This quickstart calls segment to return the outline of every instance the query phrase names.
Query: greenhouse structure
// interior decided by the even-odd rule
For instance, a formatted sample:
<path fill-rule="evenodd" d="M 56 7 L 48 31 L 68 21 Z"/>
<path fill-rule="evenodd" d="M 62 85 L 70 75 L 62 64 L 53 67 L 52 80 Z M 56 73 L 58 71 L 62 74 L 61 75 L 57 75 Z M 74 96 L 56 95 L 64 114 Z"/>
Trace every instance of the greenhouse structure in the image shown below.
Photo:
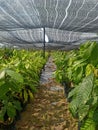
<path fill-rule="evenodd" d="M 0 0 L 0 130 L 98 130 L 98 62 L 98 0 Z"/>

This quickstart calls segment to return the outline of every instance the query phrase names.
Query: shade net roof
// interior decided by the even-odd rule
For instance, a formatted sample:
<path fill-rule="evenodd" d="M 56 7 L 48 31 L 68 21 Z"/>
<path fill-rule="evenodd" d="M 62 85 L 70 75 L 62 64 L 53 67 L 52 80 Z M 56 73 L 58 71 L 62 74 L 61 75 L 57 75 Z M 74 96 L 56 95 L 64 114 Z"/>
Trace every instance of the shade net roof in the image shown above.
<path fill-rule="evenodd" d="M 0 0 L 0 44 L 1 46 L 5 45 L 8 46 L 32 48 L 43 48 L 44 37 L 44 33 L 43 28 L 45 28 L 45 36 L 46 44 L 45 44 L 47 49 L 65 49 L 74 48 L 78 46 L 79 44 L 84 42 L 87 40 L 93 40 L 98 41 L 98 0 Z"/>

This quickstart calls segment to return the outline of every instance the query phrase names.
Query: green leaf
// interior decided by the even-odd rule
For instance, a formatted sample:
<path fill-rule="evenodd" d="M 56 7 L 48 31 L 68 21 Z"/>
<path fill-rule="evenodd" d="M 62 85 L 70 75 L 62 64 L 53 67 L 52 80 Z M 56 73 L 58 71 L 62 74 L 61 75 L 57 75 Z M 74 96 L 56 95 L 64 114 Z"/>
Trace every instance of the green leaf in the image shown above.
<path fill-rule="evenodd" d="M 93 119 L 98 125 L 98 110 L 96 110 L 93 115 Z"/>
<path fill-rule="evenodd" d="M 21 103 L 18 101 L 14 101 L 13 103 L 15 108 L 20 111 L 22 110 Z"/>
<path fill-rule="evenodd" d="M 26 90 L 22 91 L 25 93 L 23 93 L 24 97 L 24 103 L 28 101 L 28 94 Z"/>
<path fill-rule="evenodd" d="M 89 47 L 91 43 L 92 42 L 89 41 L 85 42 L 85 43 L 80 45 L 80 50 L 83 50 Z"/>
<path fill-rule="evenodd" d="M 4 121 L 4 116 L 6 112 L 6 108 L 4 107 L 2 107 L 0 111 L 0 121 Z"/>
<path fill-rule="evenodd" d="M 12 81 L 8 83 L 9 85 L 10 90 L 13 92 L 20 92 L 22 88 L 22 87 L 23 86 L 18 83 L 14 81 Z"/>
<path fill-rule="evenodd" d="M 81 60 L 76 60 L 73 65 L 74 66 L 72 66 L 75 71 L 76 69 L 76 68 L 86 65 L 86 61 L 85 63 L 86 60 L 84 59 L 79 59 Z"/>
<path fill-rule="evenodd" d="M 89 100 L 94 84 L 94 77 L 93 73 L 83 79 L 82 83 L 78 84 L 80 85 L 77 95 L 78 101 L 79 99 L 79 105 L 80 103 L 83 104 L 87 104 L 85 103 Z"/>
<path fill-rule="evenodd" d="M 95 45 L 92 51 L 91 58 L 90 57 L 91 62 L 94 66 L 98 64 L 98 57 L 97 59 L 98 55 L 98 43 L 95 43 Z"/>
<path fill-rule="evenodd" d="M 80 130 L 95 130 L 96 126 L 94 121 L 90 119 L 86 119 L 86 120 L 82 126 Z"/>
<path fill-rule="evenodd" d="M 87 76 L 93 72 L 94 70 L 94 66 L 91 64 L 87 64 L 85 72 L 86 77 Z"/>
<path fill-rule="evenodd" d="M 0 98 L 4 96 L 9 90 L 9 87 L 7 83 L 4 83 L 4 85 L 3 83 L 1 87 L 0 85 Z"/>
<path fill-rule="evenodd" d="M 14 106 L 11 102 L 9 102 L 6 109 L 7 109 L 7 114 L 10 118 L 14 118 L 16 115 L 16 110 Z"/>
<path fill-rule="evenodd" d="M 31 100 L 34 99 L 33 93 L 29 90 L 28 89 L 28 93 L 29 95 Z"/>
<path fill-rule="evenodd" d="M 7 100 L 8 100 L 8 96 L 4 94 L 5 95 L 1 94 L 3 95 L 0 95 L 0 100 L 4 100 L 2 101 Z"/>
<path fill-rule="evenodd" d="M 94 76 L 95 75 L 91 74 L 90 75 L 84 78 L 82 82 L 83 83 L 80 83 L 78 87 L 74 88 L 69 94 L 69 98 L 73 96 L 72 101 L 70 104 L 70 109 L 73 115 L 76 115 L 78 110 L 78 114 L 80 114 L 80 116 L 82 112 L 83 116 L 82 114 L 82 117 L 85 117 L 87 113 L 85 113 L 85 110 L 86 109 L 88 109 L 88 106 L 86 106 L 85 109 L 83 109 L 82 111 L 81 108 L 85 106 L 83 105 L 86 105 L 87 101 L 89 101 L 93 87 L 94 84 L 93 79 L 94 81 Z M 83 110 L 85 114 L 84 116 L 83 111 Z M 81 111 L 79 111 L 80 109 Z"/>
<path fill-rule="evenodd" d="M 0 79 L 4 78 L 5 76 L 5 71 L 4 70 L 0 72 Z"/>
<path fill-rule="evenodd" d="M 82 121 L 88 113 L 89 111 L 89 105 L 81 105 L 83 106 L 79 107 L 78 114 L 79 112 L 79 120 Z"/>
<path fill-rule="evenodd" d="M 78 106 L 78 99 L 76 98 L 72 100 L 69 106 L 69 108 L 74 118 L 75 117 L 76 119 L 77 115 L 78 110 L 77 112 Z"/>
<path fill-rule="evenodd" d="M 32 89 L 32 93 L 36 93 L 37 91 L 36 86 L 31 84 L 29 84 L 30 86 L 31 91 Z"/>
<path fill-rule="evenodd" d="M 76 95 L 78 92 L 79 86 L 75 86 L 74 89 L 69 92 L 68 97 L 69 98 L 73 96 L 77 96 Z"/>
<path fill-rule="evenodd" d="M 73 72 L 73 80 L 76 82 L 74 83 L 79 83 L 81 81 L 83 73 L 83 67 L 81 67 L 83 66 L 79 67 L 76 69 L 77 70 Z"/>
<path fill-rule="evenodd" d="M 88 47 L 84 49 L 83 54 L 83 58 L 85 59 L 89 59 L 92 54 L 92 52 L 94 48 L 96 45 L 96 43 L 94 42 L 91 43 L 90 42 Z"/>
<path fill-rule="evenodd" d="M 12 70 L 10 70 L 6 69 L 6 72 L 10 77 L 18 82 L 23 83 L 23 79 L 22 75 Z"/>

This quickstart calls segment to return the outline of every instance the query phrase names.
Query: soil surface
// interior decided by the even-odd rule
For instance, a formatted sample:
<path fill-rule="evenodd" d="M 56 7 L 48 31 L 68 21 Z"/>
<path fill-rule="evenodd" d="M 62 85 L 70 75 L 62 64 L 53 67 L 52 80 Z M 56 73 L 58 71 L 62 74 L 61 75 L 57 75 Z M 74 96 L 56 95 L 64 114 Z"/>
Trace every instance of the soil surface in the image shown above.
<path fill-rule="evenodd" d="M 21 119 L 17 121 L 15 126 L 16 128 L 16 130 L 76 130 L 78 129 L 77 122 L 76 120 L 72 118 L 72 116 L 69 111 L 68 108 L 68 103 L 66 99 L 64 94 L 64 90 L 63 86 L 62 86 L 58 83 L 57 83 L 53 77 L 53 73 L 56 69 L 56 67 L 53 61 L 52 57 L 50 57 L 46 65 L 45 66 L 45 71 L 44 69 L 41 76 L 40 85 L 41 83 L 40 87 L 34 97 L 34 100 L 32 101 L 26 106 L 25 111 L 24 110 L 21 114 Z"/>

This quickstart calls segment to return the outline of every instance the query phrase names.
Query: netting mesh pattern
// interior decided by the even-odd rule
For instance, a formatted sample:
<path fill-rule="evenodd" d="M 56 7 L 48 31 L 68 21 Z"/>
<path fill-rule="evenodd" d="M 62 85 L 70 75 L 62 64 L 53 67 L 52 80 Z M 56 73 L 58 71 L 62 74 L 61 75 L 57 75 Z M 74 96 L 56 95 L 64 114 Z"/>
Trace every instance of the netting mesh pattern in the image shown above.
<path fill-rule="evenodd" d="M 43 47 L 43 32 L 42 28 L 45 28 L 46 32 L 46 34 L 49 40 L 47 44 L 46 43 L 47 48 L 50 47 L 65 47 L 65 45 L 77 45 L 84 41 L 89 40 L 97 40 L 98 38 L 98 34 L 97 36 L 98 30 L 98 0 L 0 0 L 0 43 L 4 44 L 7 43 L 11 45 L 39 47 Z"/>

